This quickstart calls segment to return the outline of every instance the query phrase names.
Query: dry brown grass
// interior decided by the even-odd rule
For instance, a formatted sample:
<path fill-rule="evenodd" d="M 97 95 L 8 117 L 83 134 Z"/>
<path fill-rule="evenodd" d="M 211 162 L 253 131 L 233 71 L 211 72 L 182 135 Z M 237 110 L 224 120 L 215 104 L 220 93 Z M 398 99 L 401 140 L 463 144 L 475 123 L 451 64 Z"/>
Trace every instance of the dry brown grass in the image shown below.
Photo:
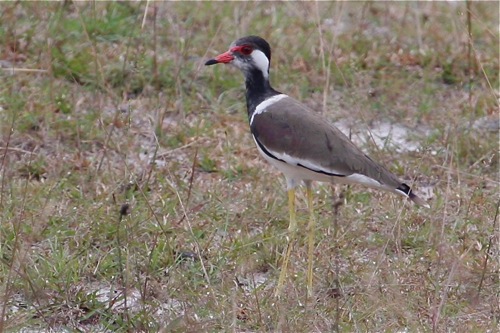
<path fill-rule="evenodd" d="M 498 43 L 498 3 L 470 3 L 471 39 L 468 35 L 467 12 L 464 3 L 332 3 L 66 3 L 1 3 L 0 22 L 0 254 L 1 308 L 0 331 L 65 331 L 269 332 L 383 332 L 493 332 L 499 328 L 499 254 Z M 225 50 L 232 40 L 250 33 L 264 36 L 273 45 L 273 86 L 303 101 L 334 122 L 347 126 L 356 142 L 378 160 L 423 191 L 429 191 L 431 210 L 419 209 L 394 196 L 357 187 L 338 187 L 335 193 L 325 184 L 315 185 L 318 225 L 315 268 L 315 300 L 305 301 L 306 248 L 301 242 L 293 254 L 290 278 L 283 299 L 273 298 L 287 224 L 287 209 L 283 178 L 260 158 L 249 135 L 240 73 L 228 68 L 204 69 L 203 62 L 210 56 Z M 420 148 L 408 151 L 394 140 L 371 141 L 380 124 L 397 124 L 409 129 L 407 135 Z M 299 194 L 299 223 L 306 224 L 305 198 Z M 337 214 L 332 206 L 341 203 Z"/>

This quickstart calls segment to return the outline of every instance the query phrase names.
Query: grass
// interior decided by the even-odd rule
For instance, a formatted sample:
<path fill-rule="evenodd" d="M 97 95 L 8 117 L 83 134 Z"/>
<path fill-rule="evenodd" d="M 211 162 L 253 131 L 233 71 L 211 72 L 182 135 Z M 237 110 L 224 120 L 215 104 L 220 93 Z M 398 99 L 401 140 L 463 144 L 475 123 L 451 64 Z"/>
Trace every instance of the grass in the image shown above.
<path fill-rule="evenodd" d="M 45 331 L 259 332 L 266 331 L 322 332 L 326 331 L 493 332 L 499 328 L 498 230 L 499 148 L 498 131 L 476 126 L 478 120 L 498 121 L 498 3 L 469 3 L 471 36 L 469 40 L 466 3 L 341 3 L 33 3 L 2 3 L 0 35 L 0 282 L 0 332 Z M 288 217 L 284 179 L 261 159 L 248 132 L 242 78 L 235 70 L 223 66 L 207 69 L 202 65 L 207 58 L 225 50 L 233 40 L 247 34 L 260 34 L 273 45 L 273 86 L 303 101 L 332 121 L 347 120 L 354 132 L 364 131 L 380 121 L 403 125 L 416 131 L 410 136 L 422 145 L 418 151 L 397 152 L 390 144 L 378 148 L 368 138 L 361 143 L 364 150 L 406 180 L 415 180 L 417 190 L 430 191 L 431 210 L 417 208 L 392 195 L 357 187 L 314 185 L 318 227 L 315 252 L 315 299 L 306 301 L 307 252 L 304 239 L 296 246 L 284 298 L 274 298 Z M 304 226 L 307 219 L 305 193 L 298 193 L 299 222 Z"/>

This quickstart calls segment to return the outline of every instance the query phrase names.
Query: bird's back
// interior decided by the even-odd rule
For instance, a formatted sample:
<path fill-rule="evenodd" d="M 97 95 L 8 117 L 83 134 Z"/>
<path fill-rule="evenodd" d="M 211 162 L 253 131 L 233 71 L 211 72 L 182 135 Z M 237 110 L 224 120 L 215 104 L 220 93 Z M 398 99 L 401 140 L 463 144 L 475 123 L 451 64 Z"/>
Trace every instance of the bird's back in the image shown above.
<path fill-rule="evenodd" d="M 337 128 L 303 104 L 290 97 L 286 97 L 275 103 L 270 105 L 262 112 L 255 115 L 251 124 L 252 132 L 257 140 L 271 152 L 288 155 L 305 163 L 304 167 L 323 173 L 331 174 L 332 176 L 343 177 L 359 174 L 373 179 L 382 184 L 395 189 L 402 183 L 397 177 L 366 155 L 357 147 Z"/>

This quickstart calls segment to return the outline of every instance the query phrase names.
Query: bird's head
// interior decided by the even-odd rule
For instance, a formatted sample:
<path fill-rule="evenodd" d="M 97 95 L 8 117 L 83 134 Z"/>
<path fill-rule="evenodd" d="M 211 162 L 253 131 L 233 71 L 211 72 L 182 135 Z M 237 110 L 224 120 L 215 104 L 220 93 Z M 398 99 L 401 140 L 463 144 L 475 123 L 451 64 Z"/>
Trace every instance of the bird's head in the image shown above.
<path fill-rule="evenodd" d="M 221 63 L 233 65 L 241 70 L 245 74 L 247 74 L 254 70 L 260 70 L 265 78 L 267 78 L 269 74 L 269 69 L 271 57 L 271 50 L 269 44 L 263 38 L 256 36 L 248 36 L 239 39 L 232 43 L 228 51 L 221 54 L 212 59 L 209 60 L 204 64 L 208 66 Z"/>

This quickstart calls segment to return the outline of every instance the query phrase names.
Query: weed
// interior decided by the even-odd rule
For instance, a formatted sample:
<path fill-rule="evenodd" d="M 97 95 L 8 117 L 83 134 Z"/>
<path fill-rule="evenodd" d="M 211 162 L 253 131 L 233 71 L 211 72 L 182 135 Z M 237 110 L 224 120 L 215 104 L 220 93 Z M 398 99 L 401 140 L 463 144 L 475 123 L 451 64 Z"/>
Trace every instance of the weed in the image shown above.
<path fill-rule="evenodd" d="M 499 325 L 498 292 L 498 132 L 476 126 L 477 119 L 498 120 L 498 4 L 493 2 L 366 3 L 322 2 L 279 3 L 267 2 L 78 3 L 1 3 L 0 50 L 0 255 L 1 308 L 0 331 L 46 330 L 159 331 L 495 331 Z M 304 304 L 308 252 L 301 237 L 292 256 L 290 275 L 282 299 L 273 298 L 288 219 L 285 184 L 281 176 L 261 159 L 248 133 L 242 76 L 227 66 L 204 71 L 203 61 L 225 50 L 231 41 L 246 34 L 261 34 L 273 47 L 271 79 L 274 87 L 295 97 L 333 121 L 344 120 L 353 137 L 369 153 L 405 180 L 414 181 L 416 189 L 429 189 L 431 210 L 418 209 L 392 195 L 352 186 L 333 189 L 327 184 L 314 185 L 317 226 L 314 271 L 316 300 Z M 419 149 L 402 151 L 389 136 L 376 142 L 371 135 L 357 136 L 356 132 L 373 133 L 381 123 L 402 124 Z M 304 236 L 307 217 L 305 193 L 297 192 L 299 234 Z"/>

